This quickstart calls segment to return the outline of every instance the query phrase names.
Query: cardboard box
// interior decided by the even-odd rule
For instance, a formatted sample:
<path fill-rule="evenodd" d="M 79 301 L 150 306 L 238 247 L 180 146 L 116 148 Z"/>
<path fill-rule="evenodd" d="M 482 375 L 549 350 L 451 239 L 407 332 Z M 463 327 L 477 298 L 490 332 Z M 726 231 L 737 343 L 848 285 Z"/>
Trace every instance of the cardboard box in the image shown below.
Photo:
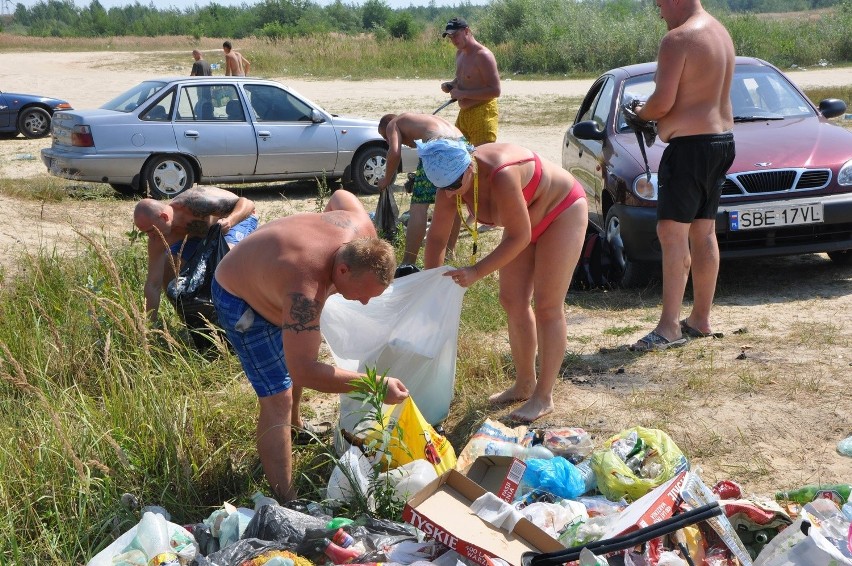
<path fill-rule="evenodd" d="M 637 500 L 621 512 L 616 522 L 612 524 L 602 538 L 607 539 L 616 537 L 662 521 L 672 516 L 679 499 L 680 491 L 686 479 L 687 471 L 678 473 L 675 477 L 659 486 Z"/>
<path fill-rule="evenodd" d="M 487 491 L 493 493 L 504 501 L 511 503 L 514 497 L 527 466 L 522 460 L 509 456 L 481 456 L 476 459 L 467 472 L 465 476 L 479 485 Z"/>
<path fill-rule="evenodd" d="M 523 552 L 552 552 L 565 549 L 561 544 L 525 518 L 518 521 L 511 533 L 499 529 L 476 516 L 470 509 L 470 504 L 487 492 L 484 488 L 455 470 L 450 470 L 428 484 L 407 502 L 403 511 L 403 520 L 469 559 L 484 566 L 490 566 L 490 557 L 498 557 L 513 566 L 520 566 Z"/>

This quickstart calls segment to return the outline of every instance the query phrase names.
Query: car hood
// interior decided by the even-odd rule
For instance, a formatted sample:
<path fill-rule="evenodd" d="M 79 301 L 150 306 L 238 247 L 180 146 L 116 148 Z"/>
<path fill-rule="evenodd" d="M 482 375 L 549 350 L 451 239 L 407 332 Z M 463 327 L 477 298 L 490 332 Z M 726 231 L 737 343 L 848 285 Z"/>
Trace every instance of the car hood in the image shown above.
<path fill-rule="evenodd" d="M 26 101 L 39 101 L 50 105 L 54 105 L 67 102 L 66 100 L 55 98 L 31 94 L 27 94 L 7 92 L 3 91 L 1 94 L 7 98 L 22 99 Z"/>
<path fill-rule="evenodd" d="M 764 169 L 811 167 L 829 167 L 835 169 L 852 157 L 852 133 L 839 126 L 811 118 L 753 122 L 736 124 L 734 130 L 736 149 L 736 158 L 729 172 L 734 173 Z M 634 158 L 639 168 L 637 174 L 644 170 L 644 163 L 636 137 L 632 131 L 618 134 L 619 145 Z M 663 152 L 667 145 L 657 140 L 655 144 L 646 150 L 651 171 L 656 173 Z"/>

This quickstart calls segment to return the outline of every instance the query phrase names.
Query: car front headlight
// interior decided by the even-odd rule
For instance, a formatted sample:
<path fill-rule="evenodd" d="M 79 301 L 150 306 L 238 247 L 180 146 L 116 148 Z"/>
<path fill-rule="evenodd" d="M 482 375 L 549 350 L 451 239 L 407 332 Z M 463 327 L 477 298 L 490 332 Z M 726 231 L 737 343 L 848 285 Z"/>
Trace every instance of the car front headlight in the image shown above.
<path fill-rule="evenodd" d="M 636 196 L 643 200 L 652 201 L 657 200 L 657 173 L 652 173 L 649 180 L 646 174 L 642 174 L 635 178 L 633 182 L 632 191 Z"/>
<path fill-rule="evenodd" d="M 838 184 L 842 186 L 852 186 L 852 160 L 848 160 L 840 169 L 838 175 Z"/>

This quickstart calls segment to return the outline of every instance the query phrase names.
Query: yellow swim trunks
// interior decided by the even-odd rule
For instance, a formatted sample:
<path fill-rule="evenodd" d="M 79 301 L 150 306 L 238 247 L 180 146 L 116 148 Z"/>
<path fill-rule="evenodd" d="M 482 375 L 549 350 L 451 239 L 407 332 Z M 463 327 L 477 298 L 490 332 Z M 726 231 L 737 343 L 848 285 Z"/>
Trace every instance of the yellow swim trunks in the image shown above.
<path fill-rule="evenodd" d="M 489 101 L 467 109 L 460 109 L 455 124 L 471 144 L 475 146 L 496 141 L 498 128 L 498 106 L 496 98 Z"/>

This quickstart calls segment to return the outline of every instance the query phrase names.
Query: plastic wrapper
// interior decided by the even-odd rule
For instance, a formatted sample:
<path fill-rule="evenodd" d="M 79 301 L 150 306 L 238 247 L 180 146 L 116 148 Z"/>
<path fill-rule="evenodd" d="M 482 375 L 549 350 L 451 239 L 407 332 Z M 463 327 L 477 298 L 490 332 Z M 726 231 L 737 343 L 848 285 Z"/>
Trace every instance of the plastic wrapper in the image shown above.
<path fill-rule="evenodd" d="M 273 541 L 294 547 L 304 538 L 306 530 L 310 528 L 316 529 L 324 527 L 326 521 L 285 507 L 268 505 L 261 507 L 246 527 L 242 538 L 255 538 L 269 541 Z"/>
<path fill-rule="evenodd" d="M 220 550 L 205 557 L 201 556 L 195 558 L 190 564 L 190 566 L 241 566 L 243 563 L 272 550 L 290 550 L 287 544 L 270 541 L 261 540 L 256 538 L 244 538 Z"/>
<path fill-rule="evenodd" d="M 607 440 L 601 448 L 593 452 L 591 459 L 591 465 L 598 481 L 598 490 L 610 500 L 617 501 L 623 497 L 629 501 L 634 501 L 688 468 L 688 462 L 674 441 L 664 431 L 635 427 L 621 432 Z"/>
<path fill-rule="evenodd" d="M 594 443 L 591 438 L 591 435 L 582 428 L 559 427 L 545 429 L 541 431 L 541 444 L 548 449 L 555 455 L 564 457 L 575 464 L 586 458 L 594 449 Z"/>
<path fill-rule="evenodd" d="M 527 466 L 522 479 L 523 484 L 534 489 L 541 489 L 563 498 L 573 499 L 583 494 L 585 490 L 585 482 L 579 470 L 565 458 L 553 458 L 551 459 L 531 459 L 526 461 Z"/>

